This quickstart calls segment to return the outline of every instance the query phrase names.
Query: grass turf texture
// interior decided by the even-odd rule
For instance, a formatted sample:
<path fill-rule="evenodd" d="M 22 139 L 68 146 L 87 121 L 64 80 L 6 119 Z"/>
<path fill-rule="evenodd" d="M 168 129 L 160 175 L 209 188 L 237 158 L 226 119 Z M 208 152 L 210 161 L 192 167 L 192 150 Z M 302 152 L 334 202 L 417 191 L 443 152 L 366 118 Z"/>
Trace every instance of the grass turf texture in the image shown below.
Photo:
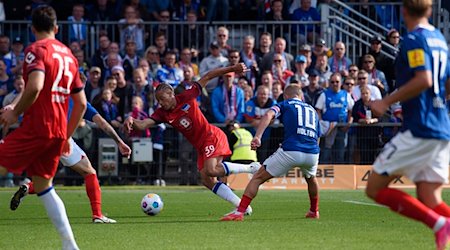
<path fill-rule="evenodd" d="M 219 222 L 220 217 L 233 209 L 230 205 L 202 187 L 167 187 L 141 186 L 135 187 L 124 186 L 120 187 L 103 187 L 103 209 L 105 214 L 118 221 L 115 225 L 92 224 L 89 202 L 83 187 L 74 188 L 56 187 L 64 202 L 80 249 L 315 249 L 435 249 L 433 232 L 421 224 L 401 217 L 385 208 L 376 206 L 364 196 L 363 191 L 321 191 L 320 210 L 321 216 L 320 220 L 303 219 L 309 207 L 309 200 L 306 191 L 260 191 L 258 196 L 253 202 L 253 216 L 245 218 L 245 222 Z M 60 249 L 61 245 L 58 235 L 47 217 L 43 206 L 36 196 L 27 196 L 17 211 L 9 211 L 9 200 L 15 189 L 0 189 L 0 230 L 2 237 L 0 241 L 0 249 Z M 164 210 L 157 216 L 147 216 L 140 210 L 140 202 L 143 196 L 150 192 L 158 193 L 164 201 Z M 445 191 L 444 198 L 450 201 L 450 191 Z"/>

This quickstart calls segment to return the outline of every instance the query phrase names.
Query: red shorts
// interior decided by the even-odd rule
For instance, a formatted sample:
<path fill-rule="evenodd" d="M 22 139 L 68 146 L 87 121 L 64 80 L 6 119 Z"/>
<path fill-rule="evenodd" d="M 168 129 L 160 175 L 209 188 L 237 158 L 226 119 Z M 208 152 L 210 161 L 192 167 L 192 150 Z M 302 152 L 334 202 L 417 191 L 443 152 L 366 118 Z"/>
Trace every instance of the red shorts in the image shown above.
<path fill-rule="evenodd" d="M 213 158 L 218 156 L 229 157 L 232 153 L 229 147 L 228 141 L 226 136 L 224 132 L 220 129 L 212 125 L 212 130 L 204 140 L 202 148 L 198 149 L 198 155 L 197 166 L 199 171 L 203 170 L 204 162 L 208 159 Z"/>
<path fill-rule="evenodd" d="M 28 176 L 39 176 L 48 179 L 53 178 L 56 172 L 64 141 L 64 139 L 58 138 L 52 138 L 52 139 L 23 134 L 19 128 L 4 138 L 4 143 L 0 144 L 0 165 L 6 168 L 10 172 L 17 174 L 22 174 L 23 171 L 26 171 Z"/>

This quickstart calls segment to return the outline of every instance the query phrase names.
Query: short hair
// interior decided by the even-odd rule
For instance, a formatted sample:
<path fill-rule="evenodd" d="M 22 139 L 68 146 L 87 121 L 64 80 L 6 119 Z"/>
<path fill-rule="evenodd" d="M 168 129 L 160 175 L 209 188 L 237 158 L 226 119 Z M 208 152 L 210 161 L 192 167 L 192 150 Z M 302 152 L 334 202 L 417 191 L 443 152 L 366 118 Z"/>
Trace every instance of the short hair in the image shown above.
<path fill-rule="evenodd" d="M 284 90 L 284 92 L 283 92 L 286 97 L 291 98 L 297 97 L 300 98 L 303 96 L 302 88 L 301 85 L 297 84 L 289 84 Z"/>
<path fill-rule="evenodd" d="M 271 33 L 267 32 L 262 32 L 259 37 L 260 40 L 262 36 L 268 36 L 272 41 L 272 37 Z"/>
<path fill-rule="evenodd" d="M 33 10 L 31 17 L 32 19 L 32 25 L 37 32 L 51 32 L 54 28 L 56 26 L 56 22 L 57 18 L 55 10 L 50 6 L 46 5 L 42 6 L 40 6 Z"/>
<path fill-rule="evenodd" d="M 429 10 L 431 9 L 433 0 L 403 0 L 403 6 L 408 12 L 411 16 L 416 17 L 423 17 L 427 16 Z"/>

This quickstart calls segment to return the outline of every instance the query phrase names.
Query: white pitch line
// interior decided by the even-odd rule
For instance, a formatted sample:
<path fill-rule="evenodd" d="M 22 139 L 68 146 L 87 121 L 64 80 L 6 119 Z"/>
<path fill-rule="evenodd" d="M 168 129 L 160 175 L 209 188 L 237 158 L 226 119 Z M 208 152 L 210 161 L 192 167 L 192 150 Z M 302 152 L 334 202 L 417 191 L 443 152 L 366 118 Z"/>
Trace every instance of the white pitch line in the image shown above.
<path fill-rule="evenodd" d="M 356 201 L 348 200 L 344 200 L 343 202 L 355 204 L 360 205 L 374 206 L 381 207 L 386 207 L 386 206 L 378 204 L 365 202 Z"/>

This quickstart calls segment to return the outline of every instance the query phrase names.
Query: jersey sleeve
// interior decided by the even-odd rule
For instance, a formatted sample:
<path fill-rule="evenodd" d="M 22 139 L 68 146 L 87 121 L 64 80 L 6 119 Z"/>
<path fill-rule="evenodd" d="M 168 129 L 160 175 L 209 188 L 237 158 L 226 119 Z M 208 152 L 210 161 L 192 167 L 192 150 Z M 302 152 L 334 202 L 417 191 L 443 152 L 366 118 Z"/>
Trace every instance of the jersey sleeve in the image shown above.
<path fill-rule="evenodd" d="M 186 102 L 192 99 L 196 99 L 201 93 L 201 89 L 202 89 L 201 85 L 197 82 L 194 82 L 194 83 L 191 88 L 177 95 L 180 101 L 182 102 Z"/>
<path fill-rule="evenodd" d="M 281 115 L 282 105 L 285 103 L 283 102 L 279 103 L 278 103 L 273 106 L 272 106 L 270 110 L 274 111 L 275 113 L 275 118 L 279 118 Z"/>
<path fill-rule="evenodd" d="M 430 53 L 427 53 L 426 48 L 428 47 L 426 43 L 422 38 L 417 36 L 413 34 L 408 34 L 405 40 L 402 44 L 403 53 L 405 53 L 408 67 L 413 71 L 432 70 L 431 63 Z"/>
<path fill-rule="evenodd" d="M 93 122 L 93 117 L 98 114 L 98 112 L 88 101 L 86 111 L 83 117 L 86 120 Z"/>
<path fill-rule="evenodd" d="M 73 81 L 71 85 L 71 94 L 74 94 L 79 92 L 83 90 L 84 88 L 84 84 L 81 80 L 80 75 L 80 73 L 78 69 L 78 64 L 75 72 Z"/>
<path fill-rule="evenodd" d="M 155 122 L 159 124 L 160 123 L 166 122 L 167 121 L 164 114 L 163 110 L 161 108 L 157 108 L 155 111 L 149 118 L 154 120 Z"/>
<path fill-rule="evenodd" d="M 46 49 L 42 47 L 36 46 L 31 46 L 26 49 L 25 53 L 25 57 L 23 69 L 24 75 L 28 75 L 29 74 L 33 71 L 37 70 L 41 71 L 45 73 L 45 61 Z"/>

